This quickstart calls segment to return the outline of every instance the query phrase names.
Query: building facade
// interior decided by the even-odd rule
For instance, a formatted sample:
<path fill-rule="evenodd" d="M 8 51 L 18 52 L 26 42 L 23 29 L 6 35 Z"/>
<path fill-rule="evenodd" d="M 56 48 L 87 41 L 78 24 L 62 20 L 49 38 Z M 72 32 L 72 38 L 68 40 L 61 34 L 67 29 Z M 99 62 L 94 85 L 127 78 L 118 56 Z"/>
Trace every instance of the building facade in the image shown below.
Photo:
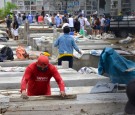
<path fill-rule="evenodd" d="M 18 9 L 14 10 L 15 13 L 20 12 L 24 13 L 25 11 L 26 15 L 28 13 L 32 13 L 30 14 L 35 15 L 37 13 L 41 13 L 42 9 L 43 6 L 46 13 L 51 13 L 58 12 L 62 13 L 66 12 L 74 14 L 82 10 L 88 16 L 92 14 L 93 12 L 98 11 L 98 13 L 99 15 L 105 13 L 111 13 L 113 15 L 118 15 L 118 13 L 122 11 L 123 12 L 125 13 L 133 11 L 135 8 L 135 0 L 2 0 L 1 6 L 3 5 L 4 7 L 4 1 L 10 1 L 18 6 Z"/>
<path fill-rule="evenodd" d="M 5 6 L 6 2 L 11 2 L 11 0 L 0 0 L 0 8 L 3 8 Z"/>
<path fill-rule="evenodd" d="M 18 7 L 19 8 L 14 11 L 17 12 L 21 12 L 30 13 L 34 15 L 37 13 L 40 13 L 42 9 L 43 6 L 46 13 L 51 13 L 58 12 L 63 13 L 67 11 L 69 13 L 76 14 L 77 12 L 83 10 L 86 15 L 90 15 L 94 12 L 97 11 L 101 13 L 107 12 L 110 11 L 110 6 L 109 8 L 107 4 L 110 4 L 110 0 L 11 0 L 12 2 L 13 3 L 17 5 Z M 105 4 L 100 4 L 103 3 Z M 99 7 L 100 6 L 102 7 Z"/>

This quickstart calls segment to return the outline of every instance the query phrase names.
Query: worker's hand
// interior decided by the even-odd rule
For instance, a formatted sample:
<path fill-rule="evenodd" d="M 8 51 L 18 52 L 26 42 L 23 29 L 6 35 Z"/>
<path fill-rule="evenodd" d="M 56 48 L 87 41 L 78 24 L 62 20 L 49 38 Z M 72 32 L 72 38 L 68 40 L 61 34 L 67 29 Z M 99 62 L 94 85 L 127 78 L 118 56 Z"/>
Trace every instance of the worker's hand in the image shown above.
<path fill-rule="evenodd" d="M 83 54 L 81 50 L 78 51 L 79 54 Z"/>
<path fill-rule="evenodd" d="M 21 98 L 25 99 L 29 99 L 28 98 L 27 94 L 25 90 L 23 90 L 21 96 Z"/>
<path fill-rule="evenodd" d="M 60 91 L 60 95 L 63 97 L 67 96 L 65 95 L 67 94 L 63 91 Z"/>

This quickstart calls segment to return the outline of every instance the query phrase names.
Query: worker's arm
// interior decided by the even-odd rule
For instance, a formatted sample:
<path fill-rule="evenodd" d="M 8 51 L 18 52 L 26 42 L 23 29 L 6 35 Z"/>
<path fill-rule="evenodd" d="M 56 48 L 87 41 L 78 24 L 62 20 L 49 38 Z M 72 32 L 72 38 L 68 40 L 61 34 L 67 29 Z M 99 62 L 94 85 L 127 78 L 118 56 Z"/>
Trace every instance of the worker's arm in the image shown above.
<path fill-rule="evenodd" d="M 64 82 L 61 77 L 57 69 L 56 68 L 55 66 L 53 69 L 53 76 L 57 83 L 59 87 L 61 96 L 65 97 L 63 96 L 67 95 L 65 93 L 65 86 Z"/>
<path fill-rule="evenodd" d="M 55 43 L 54 41 L 54 47 L 57 47 L 59 44 L 59 39 L 56 39 Z"/>
<path fill-rule="evenodd" d="M 21 90 L 22 96 L 21 94 L 22 98 L 27 98 L 27 91 L 26 93 L 27 84 L 30 78 L 32 73 L 30 69 L 30 68 L 27 67 L 24 74 L 22 79 L 21 82 Z"/>
<path fill-rule="evenodd" d="M 72 43 L 72 44 L 74 48 L 78 53 L 82 54 L 81 50 L 80 50 L 74 40 L 73 38 Z"/>

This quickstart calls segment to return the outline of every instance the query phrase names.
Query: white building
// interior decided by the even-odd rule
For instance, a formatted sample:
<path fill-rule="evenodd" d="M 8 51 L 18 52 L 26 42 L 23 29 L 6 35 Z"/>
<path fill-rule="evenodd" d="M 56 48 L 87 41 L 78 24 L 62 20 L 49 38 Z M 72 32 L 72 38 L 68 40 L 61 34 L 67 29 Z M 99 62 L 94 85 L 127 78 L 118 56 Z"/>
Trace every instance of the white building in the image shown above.
<path fill-rule="evenodd" d="M 0 0 L 1 1 L 0 7 L 4 6 L 4 2 L 10 1 L 18 6 L 18 9 L 15 10 L 15 12 L 21 12 L 30 13 L 34 15 L 38 12 L 40 13 L 43 6 L 46 13 L 48 13 L 59 12 L 64 13 L 64 12 L 66 8 L 69 13 L 74 13 L 78 11 L 80 10 L 78 9 L 84 10 L 86 15 L 88 16 L 89 15 L 96 11 L 98 11 L 98 14 L 109 13 L 111 13 L 113 15 L 118 15 L 118 13 L 122 11 L 122 12 L 126 12 L 133 11 L 135 8 L 135 0 Z"/>
<path fill-rule="evenodd" d="M 6 2 L 11 2 L 13 0 L 0 0 L 0 8 L 3 8 L 5 6 Z"/>
<path fill-rule="evenodd" d="M 4 7 L 4 0 L 1 0 L 0 7 L 0 8 Z"/>

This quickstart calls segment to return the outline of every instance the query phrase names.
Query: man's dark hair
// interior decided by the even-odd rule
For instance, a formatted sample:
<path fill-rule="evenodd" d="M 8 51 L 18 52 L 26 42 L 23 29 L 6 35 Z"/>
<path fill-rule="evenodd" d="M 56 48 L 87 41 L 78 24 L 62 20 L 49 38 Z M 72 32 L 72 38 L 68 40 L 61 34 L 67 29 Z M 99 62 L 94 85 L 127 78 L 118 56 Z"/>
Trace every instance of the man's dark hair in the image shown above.
<path fill-rule="evenodd" d="M 69 33 L 70 32 L 70 28 L 67 26 L 66 25 L 63 29 L 64 34 L 65 33 Z"/>

